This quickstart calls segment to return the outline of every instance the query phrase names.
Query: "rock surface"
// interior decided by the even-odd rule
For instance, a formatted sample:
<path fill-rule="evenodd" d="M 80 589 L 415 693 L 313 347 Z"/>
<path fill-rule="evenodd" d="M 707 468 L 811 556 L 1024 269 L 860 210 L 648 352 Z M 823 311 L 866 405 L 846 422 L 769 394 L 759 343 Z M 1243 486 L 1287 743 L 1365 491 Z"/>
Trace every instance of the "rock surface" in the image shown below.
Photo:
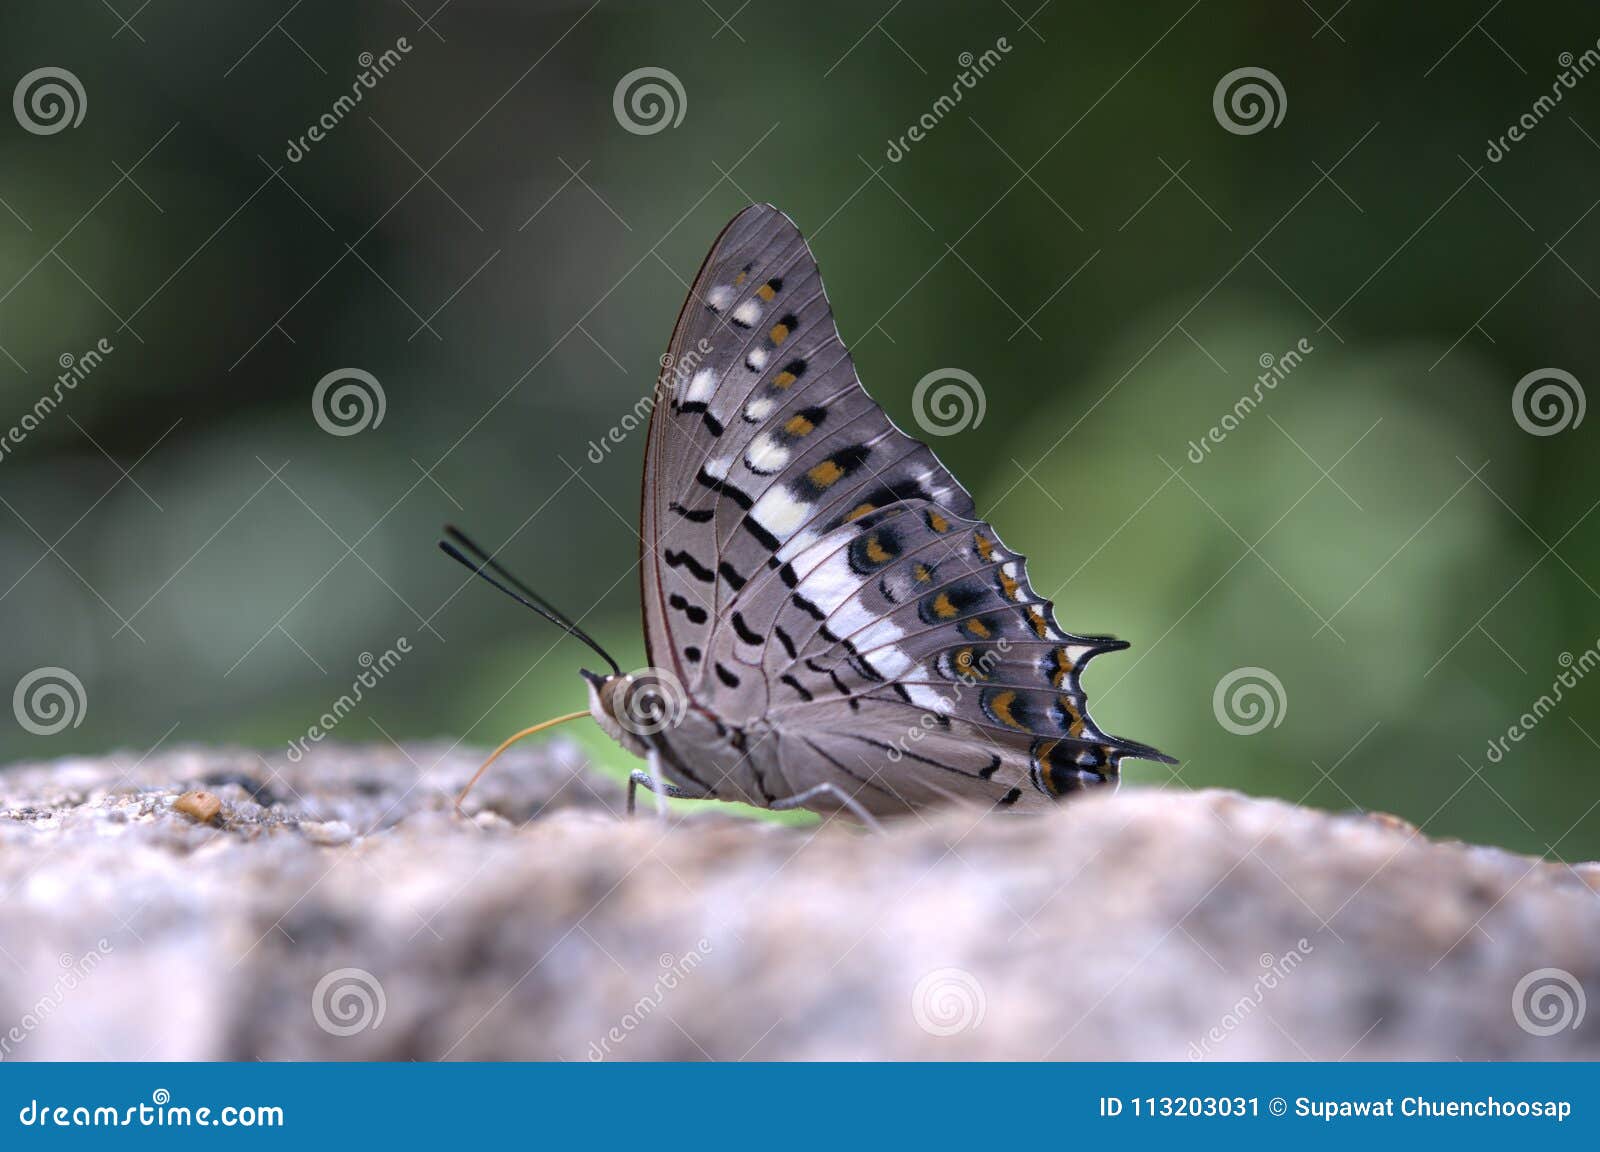
<path fill-rule="evenodd" d="M 319 749 L 298 765 L 229 749 L 62 761 L 0 769 L 0 1059 L 447 1059 L 1102 1058 L 1600 1058 L 1600 1020 L 1573 1026 L 1590 992 L 1600 991 L 1600 865 L 1569 866 L 1429 839 L 1391 818 L 1333 815 L 1228 793 L 1124 790 L 1030 820 L 951 810 L 900 823 L 880 838 L 844 826 L 786 827 L 734 818 L 714 804 L 622 821 L 620 788 L 587 772 L 570 744 L 510 752 L 469 801 L 470 820 L 452 815 L 450 797 L 478 764 L 478 752 L 431 746 Z M 180 795 L 212 792 L 223 806 L 209 824 L 174 809 Z"/>

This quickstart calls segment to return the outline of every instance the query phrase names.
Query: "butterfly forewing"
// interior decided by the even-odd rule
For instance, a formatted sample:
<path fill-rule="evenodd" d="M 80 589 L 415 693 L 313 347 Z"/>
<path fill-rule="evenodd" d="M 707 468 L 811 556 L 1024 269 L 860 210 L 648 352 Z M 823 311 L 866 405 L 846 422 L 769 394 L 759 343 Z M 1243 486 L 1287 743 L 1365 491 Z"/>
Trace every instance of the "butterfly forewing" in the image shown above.
<path fill-rule="evenodd" d="M 1079 675 L 1090 657 L 1122 644 L 1064 633 L 1029 583 L 1023 563 L 975 513 L 971 498 L 924 444 L 902 433 L 864 391 L 835 326 L 815 260 L 794 224 L 771 206 L 753 206 L 730 222 L 707 258 L 678 319 L 651 424 L 645 467 L 642 568 L 647 639 L 652 661 L 678 674 L 695 706 L 735 733 L 749 728 L 776 742 L 783 787 L 792 795 L 830 781 L 876 812 L 903 809 L 954 797 L 1006 804 L 1040 800 L 1113 776 L 1122 755 L 1160 755 L 1100 732 L 1086 713 Z"/>

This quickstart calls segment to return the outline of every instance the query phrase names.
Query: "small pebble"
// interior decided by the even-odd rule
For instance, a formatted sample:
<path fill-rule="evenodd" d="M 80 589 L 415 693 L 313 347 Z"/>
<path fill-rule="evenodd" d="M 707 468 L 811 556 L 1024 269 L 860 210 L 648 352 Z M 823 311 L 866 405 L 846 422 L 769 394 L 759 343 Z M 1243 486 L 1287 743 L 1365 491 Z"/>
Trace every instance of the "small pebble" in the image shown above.
<path fill-rule="evenodd" d="M 347 843 L 353 839 L 353 831 L 347 822 L 340 820 L 316 822 L 302 821 L 298 826 L 301 833 L 314 843 L 325 846 L 334 846 Z"/>
<path fill-rule="evenodd" d="M 214 821 L 221 812 L 222 805 L 220 799 L 214 794 L 204 791 L 190 791 L 181 795 L 174 803 L 174 809 L 189 816 L 199 823 L 209 823 Z"/>

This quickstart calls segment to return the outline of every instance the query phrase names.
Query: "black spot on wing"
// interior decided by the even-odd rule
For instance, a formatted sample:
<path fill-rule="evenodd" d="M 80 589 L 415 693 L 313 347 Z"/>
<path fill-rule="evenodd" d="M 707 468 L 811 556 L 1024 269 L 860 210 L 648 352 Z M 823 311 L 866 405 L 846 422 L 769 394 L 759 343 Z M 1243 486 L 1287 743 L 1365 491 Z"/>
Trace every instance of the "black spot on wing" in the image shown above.
<path fill-rule="evenodd" d="M 699 625 L 704 624 L 708 618 L 708 614 L 705 608 L 690 603 L 686 598 L 679 594 L 674 593 L 669 598 L 669 605 L 683 613 L 692 624 Z"/>
<path fill-rule="evenodd" d="M 711 570 L 699 562 L 686 551 L 674 551 L 666 548 L 663 553 L 663 561 L 671 568 L 684 568 L 696 579 L 704 583 L 714 583 L 714 576 Z"/>
<path fill-rule="evenodd" d="M 760 645 L 764 642 L 762 637 L 749 628 L 741 612 L 735 610 L 731 615 L 731 622 L 735 632 L 741 640 L 750 645 Z"/>
<path fill-rule="evenodd" d="M 696 477 L 697 482 L 710 490 L 731 500 L 743 510 L 747 511 L 753 506 L 754 500 L 741 489 L 725 480 L 713 476 L 702 466 Z"/>
<path fill-rule="evenodd" d="M 714 508 L 698 509 L 689 509 L 675 501 L 669 504 L 669 509 L 691 523 L 705 523 L 713 519 L 715 512 Z"/>

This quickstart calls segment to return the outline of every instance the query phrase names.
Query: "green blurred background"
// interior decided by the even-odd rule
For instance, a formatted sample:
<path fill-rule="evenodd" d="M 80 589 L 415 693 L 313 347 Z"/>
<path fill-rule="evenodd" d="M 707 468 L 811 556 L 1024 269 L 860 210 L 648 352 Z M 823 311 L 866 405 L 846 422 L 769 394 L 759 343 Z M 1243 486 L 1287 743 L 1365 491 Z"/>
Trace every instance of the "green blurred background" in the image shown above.
<path fill-rule="evenodd" d="M 1181 756 L 1181 773 L 1129 762 L 1133 785 L 1221 785 L 1328 807 L 1391 810 L 1440 834 L 1577 860 L 1600 856 L 1600 683 L 1581 682 L 1496 763 L 1486 751 L 1600 635 L 1597 420 L 1536 437 L 1513 418 L 1512 389 L 1538 368 L 1599 379 L 1600 75 L 1585 76 L 1496 164 L 1484 153 L 1600 34 L 1600 12 L 1575 0 L 1524 9 L 1368 3 L 936 4 L 532 4 L 472 2 L 185 5 L 73 2 L 5 6 L 0 33 L 5 85 L 44 65 L 71 70 L 88 100 L 82 123 L 48 136 L 0 125 L 0 428 L 16 424 L 72 356 L 107 338 L 115 351 L 0 463 L 0 688 L 45 665 L 69 668 L 86 688 L 82 724 L 48 737 L 0 724 L 0 762 L 189 742 L 241 742 L 278 757 L 400 635 L 413 649 L 337 730 L 334 740 L 497 739 L 581 702 L 583 652 L 433 551 L 440 523 L 461 521 L 635 667 L 643 662 L 634 559 L 642 434 L 596 465 L 585 454 L 650 386 L 688 280 L 723 223 L 750 199 L 776 202 L 810 235 L 867 388 L 908 429 L 914 383 L 939 367 L 972 372 L 988 397 L 982 424 L 935 443 L 1073 630 L 1115 632 L 1135 647 L 1095 663 L 1086 686 L 1101 724 Z M 346 366 L 373 373 L 387 397 L 382 424 L 347 438 L 326 434 L 309 410 L 317 380 Z M 672 71 L 685 93 L 682 122 L 647 136 L 626 132 L 612 109 L 618 80 L 647 65 Z M 1270 70 L 1285 92 L 1282 121 L 1247 135 L 1224 130 L 1212 105 L 1219 79 L 1241 66 Z M 1235 668 L 1266 668 L 1284 688 L 1272 725 L 1243 736 L 1218 723 L 1213 692 Z M 1315 350 L 1197 465 L 1189 449 L 1252 389 L 1259 361 L 1305 339 Z M 285 150 L 400 36 L 412 50 L 298 163 Z M 1001 36 L 1010 50 L 896 163 L 885 152 Z M 586 724 L 568 729 L 617 767 L 628 760 Z"/>

